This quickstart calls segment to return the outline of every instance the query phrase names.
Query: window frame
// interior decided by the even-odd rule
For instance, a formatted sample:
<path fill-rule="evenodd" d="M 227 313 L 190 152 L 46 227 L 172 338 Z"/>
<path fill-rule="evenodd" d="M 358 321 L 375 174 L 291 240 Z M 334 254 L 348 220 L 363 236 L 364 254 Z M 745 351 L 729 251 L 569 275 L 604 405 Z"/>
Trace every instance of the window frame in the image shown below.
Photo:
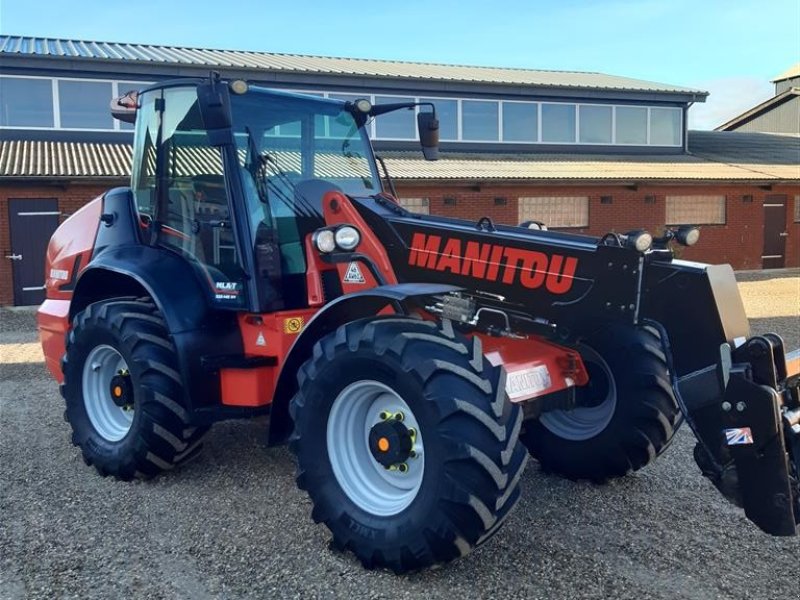
<path fill-rule="evenodd" d="M 518 197 L 517 218 L 520 223 L 529 220 L 538 220 L 544 222 L 547 227 L 551 229 L 584 229 L 589 227 L 591 222 L 591 205 L 589 195 L 585 196 L 522 196 Z M 566 225 L 549 223 L 540 217 L 536 218 L 530 215 L 522 215 L 523 208 L 531 208 L 524 206 L 525 201 L 529 201 L 542 200 L 580 200 L 585 207 L 585 211 L 582 209 L 585 214 L 585 221 L 580 224 L 572 224 Z"/>
<path fill-rule="evenodd" d="M 668 226 L 693 225 L 700 226 L 722 226 L 727 225 L 728 208 L 727 205 L 727 196 L 723 194 L 673 194 L 665 196 L 665 224 Z M 684 219 L 680 219 L 670 218 L 670 201 L 674 202 L 676 199 L 687 200 L 695 200 L 699 198 L 715 199 L 721 201 L 722 211 L 722 221 L 712 221 L 704 219 L 700 222 L 689 221 Z"/>
<path fill-rule="evenodd" d="M 330 91 L 314 89 L 280 88 L 285 91 L 331 98 L 341 94 L 352 95 L 375 102 L 376 96 L 403 99 L 411 98 L 414 102 L 427 101 L 453 101 L 456 105 L 456 138 L 441 141 L 453 143 L 541 146 L 614 146 L 648 148 L 683 148 L 685 141 L 685 112 L 683 107 L 654 105 L 638 103 L 562 101 L 545 99 L 527 100 L 472 97 L 429 94 L 369 93 L 347 90 Z M 136 81 L 135 77 L 116 78 L 80 77 L 52 77 L 33 75 L 1 74 L 0 78 L 8 77 L 22 79 L 49 80 L 52 84 L 54 127 L 14 126 L 0 126 L 0 130 L 54 130 L 100 132 L 122 132 L 131 133 L 131 129 L 123 128 L 120 121 L 113 119 L 113 129 L 83 128 L 67 128 L 61 126 L 59 94 L 59 82 L 64 80 L 103 83 L 112 83 L 112 98 L 120 96 L 120 84 L 139 84 L 143 87 L 153 84 L 149 81 Z M 464 101 L 495 103 L 498 117 L 496 139 L 488 140 L 468 139 L 464 137 Z M 535 141 L 505 140 L 503 134 L 503 105 L 512 103 L 536 105 L 537 133 Z M 542 140 L 542 104 L 560 104 L 573 106 L 575 111 L 574 142 L 550 142 Z M 612 142 L 580 142 L 580 110 L 581 106 L 593 106 L 612 107 Z M 616 120 L 617 108 L 645 108 L 647 112 L 647 130 L 645 143 L 621 143 L 616 140 Z M 653 145 L 651 133 L 652 109 L 664 109 L 679 112 L 679 143 L 672 145 Z M 418 142 L 418 132 L 415 126 L 413 138 L 396 138 L 377 135 L 377 119 L 370 119 L 365 126 L 370 138 L 375 141 L 404 142 Z M 414 118 L 420 111 L 420 106 L 414 109 Z"/>

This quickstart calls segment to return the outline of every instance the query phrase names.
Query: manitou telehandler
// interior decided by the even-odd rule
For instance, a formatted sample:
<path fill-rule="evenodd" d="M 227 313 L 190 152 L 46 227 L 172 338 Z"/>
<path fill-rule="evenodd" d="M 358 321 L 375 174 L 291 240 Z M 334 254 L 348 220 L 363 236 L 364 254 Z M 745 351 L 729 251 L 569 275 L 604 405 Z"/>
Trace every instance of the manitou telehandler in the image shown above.
<path fill-rule="evenodd" d="M 655 239 L 645 231 L 609 233 L 599 238 L 496 223 L 486 217 L 474 222 L 411 213 L 397 204 L 385 169 L 379 170 L 366 130 L 371 119 L 393 110 L 415 110 L 423 153 L 431 160 L 438 156 L 438 124 L 432 104 L 346 102 L 269 90 L 212 76 L 162 82 L 113 101 L 114 116 L 136 124 L 131 187 L 110 190 L 67 219 L 54 234 L 47 255 L 47 298 L 37 314 L 47 365 L 61 385 L 73 442 L 100 473 L 126 480 L 151 477 L 192 457 L 213 421 L 269 413 L 269 443 L 289 442 L 298 464 L 297 483 L 313 500 L 312 518 L 329 526 L 335 546 L 353 551 L 365 566 L 407 571 L 454 559 L 490 538 L 501 526 L 519 497 L 519 481 L 529 453 L 549 472 L 598 481 L 622 476 L 648 464 L 666 449 L 684 419 L 697 437 L 695 458 L 704 474 L 760 528 L 773 535 L 795 535 L 800 515 L 800 410 L 797 356 L 787 360 L 778 335 L 752 336 L 731 268 L 674 260 L 671 245 L 697 242 L 697 228 L 670 229 Z"/>

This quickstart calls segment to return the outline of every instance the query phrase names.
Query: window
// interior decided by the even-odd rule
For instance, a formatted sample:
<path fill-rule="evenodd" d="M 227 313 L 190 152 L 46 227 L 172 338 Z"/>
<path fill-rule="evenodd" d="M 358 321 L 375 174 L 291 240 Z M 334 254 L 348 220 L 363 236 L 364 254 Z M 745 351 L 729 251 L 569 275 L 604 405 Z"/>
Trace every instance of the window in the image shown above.
<path fill-rule="evenodd" d="M 376 119 L 376 136 L 380 138 L 387 139 L 412 140 L 416 139 L 416 128 L 415 124 L 416 116 L 415 110 L 413 109 L 401 109 L 382 115 Z M 415 98 L 411 97 L 395 97 L 375 96 L 375 104 L 404 103 L 411 103 L 415 102 Z"/>
<path fill-rule="evenodd" d="M 726 197 L 721 195 L 682 195 L 680 196 L 666 196 L 666 221 L 668 225 L 679 225 L 688 224 L 692 225 L 713 224 L 726 224 Z"/>
<path fill-rule="evenodd" d="M 586 227 L 589 223 L 589 199 L 585 196 L 578 197 L 519 197 L 518 221 L 522 222 L 532 220 L 543 222 L 546 226 L 555 228 L 562 227 Z"/>
<path fill-rule="evenodd" d="M 462 103 L 462 139 L 473 141 L 497 141 L 499 136 L 498 127 L 498 103 L 491 101 L 482 101 L 464 100 Z"/>
<path fill-rule="evenodd" d="M 579 139 L 581 143 L 593 143 L 608 144 L 612 143 L 612 106 L 607 106 L 581 105 L 579 108 Z"/>
<path fill-rule="evenodd" d="M 793 221 L 796 222 L 800 222 L 800 195 L 795 195 L 794 198 L 794 216 Z"/>
<path fill-rule="evenodd" d="M 111 82 L 88 81 L 78 80 L 59 80 L 58 87 L 60 118 L 61 127 L 66 128 L 97 129 L 113 129 L 113 119 L 110 113 L 109 105 L 112 99 L 113 95 Z"/>
<path fill-rule="evenodd" d="M 543 103 L 541 106 L 542 130 L 542 142 L 557 143 L 575 143 L 575 136 L 576 116 L 575 114 L 576 106 L 571 104 L 555 104 Z"/>
<path fill-rule="evenodd" d="M 43 127 L 50 128 L 54 127 L 53 96 L 52 80 L 46 79 L 37 79 L 2 77 L 0 81 L 0 126 L 31 127 Z"/>
<path fill-rule="evenodd" d="M 682 114 L 680 109 L 666 108 L 650 108 L 650 144 L 660 146 L 677 146 L 681 145 L 682 135 Z"/>
<path fill-rule="evenodd" d="M 503 141 L 526 142 L 534 142 L 538 141 L 538 105 L 534 103 L 512 102 L 503 102 Z"/>
<path fill-rule="evenodd" d="M 449 100 L 433 98 L 420 98 L 419 102 L 430 102 L 434 103 L 436 110 L 436 114 L 440 127 L 440 140 L 447 141 L 458 140 L 458 102 L 455 100 Z M 421 107 L 420 110 L 428 110 L 428 107 Z"/>
<path fill-rule="evenodd" d="M 635 107 L 619 106 L 614 108 L 616 112 L 615 119 L 615 140 L 617 144 L 634 144 L 643 145 L 647 144 L 647 128 L 648 110 L 644 107 Z"/>
<path fill-rule="evenodd" d="M 430 214 L 429 198 L 398 198 L 400 205 L 410 211 L 415 213 L 426 214 Z"/>

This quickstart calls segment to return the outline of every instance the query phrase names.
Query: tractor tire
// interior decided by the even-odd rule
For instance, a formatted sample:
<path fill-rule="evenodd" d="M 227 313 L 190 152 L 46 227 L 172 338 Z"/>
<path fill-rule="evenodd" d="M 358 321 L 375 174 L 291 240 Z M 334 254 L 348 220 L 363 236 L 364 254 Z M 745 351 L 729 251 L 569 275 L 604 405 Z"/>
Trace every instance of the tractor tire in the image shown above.
<path fill-rule="evenodd" d="M 433 322 L 397 317 L 362 319 L 340 327 L 317 343 L 312 356 L 299 371 L 299 390 L 289 406 L 295 427 L 290 446 L 298 461 L 297 486 L 308 492 L 313 504 L 312 518 L 330 528 L 335 548 L 352 551 L 366 568 L 386 567 L 399 574 L 459 558 L 497 532 L 519 499 L 519 481 L 529 455 L 518 440 L 522 419 L 521 407 L 510 403 L 505 392 L 505 371 L 492 366 L 482 355 L 480 340 L 457 334 L 448 320 L 440 327 Z"/>
<path fill-rule="evenodd" d="M 521 439 L 540 464 L 543 471 L 561 475 L 574 480 L 587 479 L 599 483 L 628 474 L 650 463 L 667 448 L 682 421 L 682 416 L 671 387 L 667 363 L 657 329 L 647 327 L 613 326 L 586 340 L 579 348 L 590 377 L 589 385 L 576 389 L 576 394 L 589 394 L 590 406 L 544 413 L 537 420 L 527 422 Z"/>
<path fill-rule="evenodd" d="M 183 390 L 175 349 L 163 320 L 154 304 L 147 299 L 117 298 L 92 304 L 75 316 L 62 363 L 64 378 L 61 391 L 66 403 L 65 420 L 72 426 L 72 443 L 80 448 L 85 464 L 94 466 L 102 476 L 111 475 L 121 480 L 146 479 L 182 463 L 197 453 L 202 436 L 209 428 L 192 426 L 183 403 Z"/>

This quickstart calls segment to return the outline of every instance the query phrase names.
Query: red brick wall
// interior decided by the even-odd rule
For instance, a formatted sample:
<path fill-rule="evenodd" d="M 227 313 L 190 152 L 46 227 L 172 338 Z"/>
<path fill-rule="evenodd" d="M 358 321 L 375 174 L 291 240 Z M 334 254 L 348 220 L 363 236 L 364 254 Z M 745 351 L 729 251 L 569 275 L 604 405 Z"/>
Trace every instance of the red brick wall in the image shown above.
<path fill-rule="evenodd" d="M 763 203 L 766 195 L 787 194 L 787 226 L 786 267 L 800 267 L 800 223 L 793 223 L 794 196 L 800 192 L 796 186 L 775 186 L 769 191 L 750 185 L 706 185 L 682 186 L 662 185 L 640 186 L 635 190 L 625 186 L 535 185 L 486 185 L 444 184 L 434 186 L 400 183 L 397 188 L 401 197 L 429 197 L 432 214 L 475 220 L 488 215 L 499 223 L 518 224 L 518 198 L 526 196 L 589 196 L 589 228 L 568 231 L 598 235 L 611 231 L 619 232 L 644 227 L 656 234 L 665 225 L 665 196 L 672 194 L 703 194 L 726 195 L 726 225 L 703 226 L 700 241 L 696 247 L 681 250 L 681 257 L 711 263 L 729 262 L 737 269 L 760 269 L 763 243 Z M 10 252 L 8 198 L 58 198 L 61 212 L 68 214 L 116 184 L 100 185 L 72 184 L 56 185 L 0 184 L 0 250 L 4 256 Z M 13 304 L 11 261 L 2 258 L 0 262 L 0 305 Z M 612 204 L 601 204 L 600 196 L 612 196 Z M 444 198 L 455 198 L 456 205 L 445 205 Z M 505 198 L 506 205 L 495 205 L 495 198 Z M 645 196 L 655 196 L 655 203 L 645 203 Z M 744 195 L 752 196 L 751 204 L 741 201 Z"/>
<path fill-rule="evenodd" d="M 58 206 L 63 215 L 62 220 L 89 201 L 115 185 L 102 186 L 98 185 L 31 185 L 2 183 L 0 187 L 0 306 L 13 304 L 12 262 L 3 257 L 11 252 L 8 199 L 38 199 L 53 198 L 58 199 Z"/>
<path fill-rule="evenodd" d="M 589 227 L 564 230 L 569 232 L 601 235 L 610 231 L 622 232 L 633 229 L 645 228 L 654 233 L 660 233 L 666 222 L 666 195 L 726 195 L 726 223 L 722 225 L 706 225 L 701 227 L 701 239 L 695 247 L 679 249 L 681 258 L 712 263 L 730 263 L 737 269 L 760 269 L 763 246 L 763 202 L 766 195 L 785 194 L 790 198 L 787 204 L 787 244 L 786 267 L 800 267 L 800 224 L 792 223 L 793 197 L 799 191 L 794 186 L 775 186 L 769 191 L 750 185 L 643 185 L 634 190 L 624 186 L 598 186 L 565 185 L 559 186 L 531 185 L 524 186 L 490 185 L 472 186 L 461 185 L 441 186 L 398 184 L 398 194 L 402 197 L 429 197 L 432 214 L 476 220 L 482 216 L 489 216 L 500 223 L 518 224 L 518 198 L 528 196 L 589 196 Z M 494 198 L 506 198 L 506 206 L 494 206 Z M 612 204 L 601 204 L 601 196 L 612 196 Z M 444 197 L 456 199 L 456 205 L 444 205 Z M 656 198 L 653 204 L 645 202 L 647 195 Z M 752 196 L 752 202 L 743 202 L 742 196 Z"/>

